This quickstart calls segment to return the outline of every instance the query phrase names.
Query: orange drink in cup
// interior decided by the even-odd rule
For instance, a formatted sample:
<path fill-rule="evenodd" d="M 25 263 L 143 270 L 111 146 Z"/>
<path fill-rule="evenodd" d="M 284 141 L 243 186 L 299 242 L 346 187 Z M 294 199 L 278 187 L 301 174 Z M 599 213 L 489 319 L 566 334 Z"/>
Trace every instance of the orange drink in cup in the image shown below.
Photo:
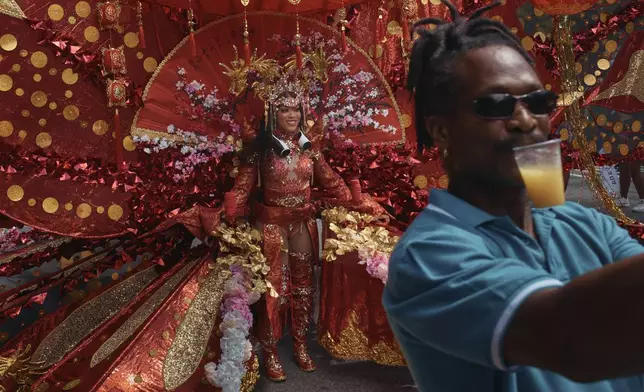
<path fill-rule="evenodd" d="M 562 164 L 561 159 L 560 140 L 557 139 L 531 145 L 519 147 L 514 149 L 514 157 L 524 182 L 528 195 L 535 207 L 540 208 L 550 207 L 564 204 L 565 200 L 565 195 Z"/>

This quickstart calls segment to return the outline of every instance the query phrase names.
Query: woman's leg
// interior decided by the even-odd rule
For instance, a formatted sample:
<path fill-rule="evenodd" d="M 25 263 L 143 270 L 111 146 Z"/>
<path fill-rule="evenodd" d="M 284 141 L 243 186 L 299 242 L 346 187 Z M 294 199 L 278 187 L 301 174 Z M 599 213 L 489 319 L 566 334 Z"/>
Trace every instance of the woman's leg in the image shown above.
<path fill-rule="evenodd" d="M 307 337 L 312 318 L 314 287 L 313 278 L 314 252 L 313 243 L 307 225 L 303 222 L 293 227 L 289 236 L 289 256 L 291 276 L 291 302 L 292 334 L 294 345 L 294 357 L 297 364 L 302 370 L 309 372 L 316 370 L 309 353 L 307 343 Z"/>
<path fill-rule="evenodd" d="M 256 320 L 255 327 L 256 335 L 263 349 L 263 359 L 268 380 L 279 382 L 286 380 L 286 375 L 283 369 L 277 350 L 278 344 L 283 335 L 283 327 L 282 311 L 289 298 L 288 285 L 288 253 L 285 247 L 287 243 L 286 230 L 274 225 L 267 225 L 266 229 L 258 222 L 257 229 L 264 234 L 264 253 L 271 269 L 266 278 L 278 293 L 278 298 L 272 298 L 267 292 L 256 306 Z"/>
<path fill-rule="evenodd" d="M 630 176 L 640 199 L 644 199 L 644 179 L 641 172 L 641 161 L 631 161 L 627 164 L 629 164 L 629 168 Z"/>
<path fill-rule="evenodd" d="M 621 197 L 628 200 L 628 193 L 630 188 L 631 180 L 631 176 L 629 164 L 628 162 L 623 162 L 618 165 L 619 174 L 620 190 Z"/>

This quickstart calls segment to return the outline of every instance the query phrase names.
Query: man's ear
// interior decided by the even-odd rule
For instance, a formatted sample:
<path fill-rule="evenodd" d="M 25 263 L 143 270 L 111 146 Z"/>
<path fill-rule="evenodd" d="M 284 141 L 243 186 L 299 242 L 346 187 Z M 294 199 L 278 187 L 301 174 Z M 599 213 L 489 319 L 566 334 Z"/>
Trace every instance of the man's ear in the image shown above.
<path fill-rule="evenodd" d="M 447 128 L 441 118 L 437 116 L 431 116 L 426 119 L 426 129 L 434 143 L 441 151 L 447 149 L 449 143 L 447 133 Z"/>

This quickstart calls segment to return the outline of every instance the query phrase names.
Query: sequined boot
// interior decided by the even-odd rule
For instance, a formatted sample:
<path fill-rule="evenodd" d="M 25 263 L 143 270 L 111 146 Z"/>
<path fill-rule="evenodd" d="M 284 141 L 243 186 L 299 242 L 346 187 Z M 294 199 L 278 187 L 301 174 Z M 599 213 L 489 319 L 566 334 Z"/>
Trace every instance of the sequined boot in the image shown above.
<path fill-rule="evenodd" d="M 278 346 L 274 345 L 267 348 L 268 347 L 263 346 L 264 360 L 264 364 L 266 371 L 266 375 L 269 380 L 276 382 L 281 382 L 286 380 L 286 375 L 281 364 L 279 357 L 277 353 L 277 347 Z"/>
<path fill-rule="evenodd" d="M 313 257 L 311 253 L 291 253 L 291 270 L 292 292 L 292 333 L 294 345 L 294 359 L 299 368 L 306 372 L 314 372 L 316 368 L 310 355 L 307 344 L 307 336 L 311 322 L 313 298 L 313 281 L 312 277 Z"/>

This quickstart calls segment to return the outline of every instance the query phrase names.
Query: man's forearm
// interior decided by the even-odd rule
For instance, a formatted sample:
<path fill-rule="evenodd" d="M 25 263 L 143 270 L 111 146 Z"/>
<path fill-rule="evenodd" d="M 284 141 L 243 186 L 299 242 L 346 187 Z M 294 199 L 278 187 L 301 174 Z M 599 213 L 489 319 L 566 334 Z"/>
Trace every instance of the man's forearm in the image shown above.
<path fill-rule="evenodd" d="M 575 380 L 588 382 L 644 372 L 644 253 L 589 273 L 575 279 L 562 288 L 540 292 L 527 299 L 519 309 L 506 334 L 505 347 L 506 358 L 513 364 L 542 367 L 562 374 Z"/>

